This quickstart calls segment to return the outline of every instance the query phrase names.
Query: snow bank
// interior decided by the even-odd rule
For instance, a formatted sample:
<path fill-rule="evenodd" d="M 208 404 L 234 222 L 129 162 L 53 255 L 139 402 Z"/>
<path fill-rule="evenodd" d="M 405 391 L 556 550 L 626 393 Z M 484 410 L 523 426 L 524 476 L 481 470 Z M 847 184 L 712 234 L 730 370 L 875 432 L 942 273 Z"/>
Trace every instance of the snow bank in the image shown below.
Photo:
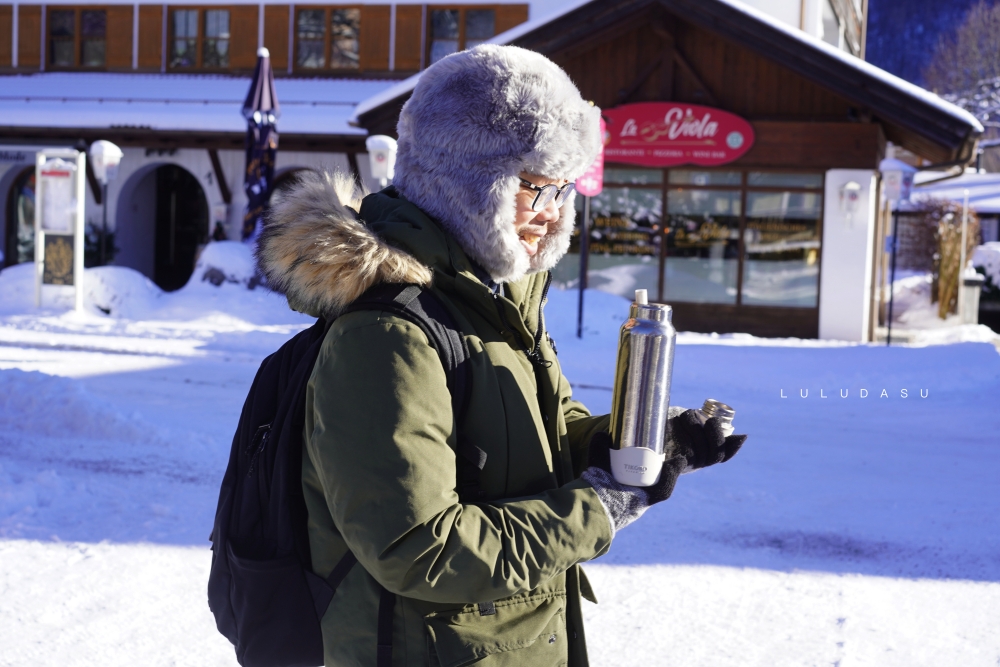
<path fill-rule="evenodd" d="M 35 276 L 33 263 L 25 263 L 8 267 L 0 270 L 0 314 L 28 312 L 35 309 Z"/>
<path fill-rule="evenodd" d="M 215 241 L 205 246 L 197 262 L 193 273 L 187 285 L 209 282 L 216 286 L 226 283 L 248 286 L 256 273 L 256 267 L 251 248 L 248 244 L 236 241 Z"/>
<path fill-rule="evenodd" d="M 989 277 L 993 285 L 1000 288 L 1000 242 L 989 242 L 975 248 L 972 258 L 973 266 L 983 268 L 987 277 Z"/>
<path fill-rule="evenodd" d="M 147 439 L 151 435 L 133 420 L 125 417 L 109 403 L 87 392 L 79 382 L 34 371 L 26 372 L 16 369 L 0 370 L 0 431 L 28 433 L 34 436 L 66 437 L 136 442 Z"/>
<path fill-rule="evenodd" d="M 113 266 L 84 269 L 84 307 L 87 312 L 116 318 L 139 319 L 149 316 L 159 304 L 163 292 L 145 276 L 130 268 Z M 0 314 L 35 312 L 35 264 L 29 262 L 8 267 L 0 271 Z M 70 309 L 73 305 L 72 287 L 53 294 L 45 293 L 43 309 Z"/>
<path fill-rule="evenodd" d="M 314 319 L 290 310 L 284 297 L 254 284 L 255 268 L 251 249 L 245 244 L 233 241 L 212 242 L 205 247 L 187 284 L 178 291 L 166 293 L 139 272 L 126 267 L 108 266 L 85 269 L 84 275 L 84 307 L 86 314 L 130 322 L 146 321 L 199 322 L 210 328 L 225 330 L 244 330 L 262 325 L 308 325 Z M 80 325 L 80 315 L 72 312 L 72 288 L 48 291 L 43 296 L 43 309 L 36 309 L 34 263 L 25 263 L 0 270 L 0 316 L 11 315 L 42 314 L 60 318 L 59 325 L 72 328 Z"/>
<path fill-rule="evenodd" d="M 85 306 L 111 317 L 136 320 L 149 316 L 159 304 L 164 292 L 150 280 L 135 270 L 126 267 L 104 266 L 85 270 Z"/>

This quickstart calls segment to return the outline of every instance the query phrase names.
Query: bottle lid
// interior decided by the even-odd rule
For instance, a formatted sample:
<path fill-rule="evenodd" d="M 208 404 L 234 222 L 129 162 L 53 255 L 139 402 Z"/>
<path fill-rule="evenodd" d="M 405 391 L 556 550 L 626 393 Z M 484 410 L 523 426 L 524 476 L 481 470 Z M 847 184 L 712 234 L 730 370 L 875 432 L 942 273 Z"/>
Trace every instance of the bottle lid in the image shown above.
<path fill-rule="evenodd" d="M 708 418 L 719 417 L 722 422 L 731 424 L 735 415 L 735 410 L 728 405 L 713 399 L 706 399 L 701 410 Z"/>

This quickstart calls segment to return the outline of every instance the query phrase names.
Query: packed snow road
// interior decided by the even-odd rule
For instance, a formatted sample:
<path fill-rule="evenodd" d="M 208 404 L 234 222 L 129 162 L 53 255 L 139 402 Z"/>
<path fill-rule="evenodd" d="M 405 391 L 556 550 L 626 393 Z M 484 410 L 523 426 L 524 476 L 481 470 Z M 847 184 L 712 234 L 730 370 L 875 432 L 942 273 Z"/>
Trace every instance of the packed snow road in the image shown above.
<path fill-rule="evenodd" d="M 593 665 L 1000 665 L 1000 493 L 995 486 L 1000 459 L 1000 356 L 990 343 L 968 343 L 920 348 L 890 348 L 681 334 L 671 402 L 691 407 L 712 396 L 737 408 L 737 431 L 751 434 L 743 451 L 729 464 L 682 477 L 673 497 L 617 536 L 610 553 L 586 568 L 602 603 L 586 607 Z M 85 314 L 33 310 L 25 295 L 31 279 L 14 268 L 0 275 L 0 665 L 235 665 L 232 649 L 216 631 L 204 596 L 210 555 L 207 541 L 233 428 L 259 360 L 308 323 L 272 294 L 227 283 L 219 288 L 198 282 L 165 296 L 120 270 L 95 273 Z M 575 294 L 553 291 L 546 314 L 568 377 L 593 411 L 608 410 L 617 329 L 628 304 L 616 297 L 588 292 L 586 336 L 575 339 Z"/>

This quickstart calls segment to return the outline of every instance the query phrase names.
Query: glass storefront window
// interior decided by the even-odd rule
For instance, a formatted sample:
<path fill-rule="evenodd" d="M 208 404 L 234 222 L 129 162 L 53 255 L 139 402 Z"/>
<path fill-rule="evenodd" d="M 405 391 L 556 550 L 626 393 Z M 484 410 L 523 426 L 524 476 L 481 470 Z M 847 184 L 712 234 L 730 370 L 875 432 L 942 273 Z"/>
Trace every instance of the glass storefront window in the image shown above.
<path fill-rule="evenodd" d="M 735 171 L 703 171 L 680 169 L 672 169 L 669 173 L 669 184 L 674 185 L 719 186 L 741 186 L 741 172 Z"/>
<path fill-rule="evenodd" d="M 823 188 L 824 174 L 791 172 L 749 172 L 747 183 L 749 187 L 779 187 L 802 188 Z"/>
<path fill-rule="evenodd" d="M 591 220 L 590 225 L 588 286 L 632 299 L 635 289 L 646 288 L 655 296 L 659 280 L 659 250 L 662 214 L 662 191 L 658 188 L 650 189 L 606 186 L 601 194 L 591 198 Z M 579 266 L 577 253 L 569 262 L 563 260 L 555 272 L 554 280 L 567 286 L 575 284 Z M 579 196 L 575 199 L 578 219 L 582 218 L 584 197 Z M 579 253 L 578 239 L 574 239 L 570 252 Z"/>
<path fill-rule="evenodd" d="M 641 185 L 658 184 L 662 183 L 663 177 L 663 170 L 659 169 L 638 169 L 616 168 L 607 168 L 604 172 L 604 182 L 611 184 L 622 184 Z"/>
<path fill-rule="evenodd" d="M 737 295 L 738 249 L 741 199 L 739 190 L 673 189 L 668 191 L 667 220 L 667 250 L 665 282 L 663 299 L 667 302 L 676 301 L 735 304 Z"/>
<path fill-rule="evenodd" d="M 820 173 L 694 169 L 647 169 L 614 165 L 605 169 L 605 192 L 591 199 L 589 286 L 632 299 L 635 288 L 649 288 L 651 297 L 665 302 L 813 308 L 817 306 L 822 223 L 824 174 Z M 570 254 L 554 271 L 554 279 L 564 288 L 578 285 L 579 245 L 576 235 L 571 243 Z M 584 196 L 576 197 L 578 220 L 582 219 Z"/>
<path fill-rule="evenodd" d="M 820 223 L 822 216 L 822 194 L 818 192 L 752 192 L 747 192 L 747 205 L 742 303 L 749 305 L 768 305 L 806 307 L 816 307 L 818 302 L 818 289 L 820 238 Z"/>

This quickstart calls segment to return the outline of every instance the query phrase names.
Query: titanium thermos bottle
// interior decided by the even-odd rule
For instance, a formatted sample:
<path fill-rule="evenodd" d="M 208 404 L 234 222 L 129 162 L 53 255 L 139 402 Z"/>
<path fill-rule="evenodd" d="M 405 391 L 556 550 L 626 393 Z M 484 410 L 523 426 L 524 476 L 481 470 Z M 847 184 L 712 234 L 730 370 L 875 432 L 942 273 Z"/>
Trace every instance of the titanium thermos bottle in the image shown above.
<path fill-rule="evenodd" d="M 611 413 L 611 434 L 614 444 L 610 454 L 613 477 L 620 483 L 639 487 L 650 486 L 657 483 L 664 458 L 664 444 L 667 421 L 676 332 L 671 322 L 672 309 L 670 305 L 648 303 L 647 290 L 636 290 L 635 302 L 631 305 L 629 319 L 621 326 Z"/>

